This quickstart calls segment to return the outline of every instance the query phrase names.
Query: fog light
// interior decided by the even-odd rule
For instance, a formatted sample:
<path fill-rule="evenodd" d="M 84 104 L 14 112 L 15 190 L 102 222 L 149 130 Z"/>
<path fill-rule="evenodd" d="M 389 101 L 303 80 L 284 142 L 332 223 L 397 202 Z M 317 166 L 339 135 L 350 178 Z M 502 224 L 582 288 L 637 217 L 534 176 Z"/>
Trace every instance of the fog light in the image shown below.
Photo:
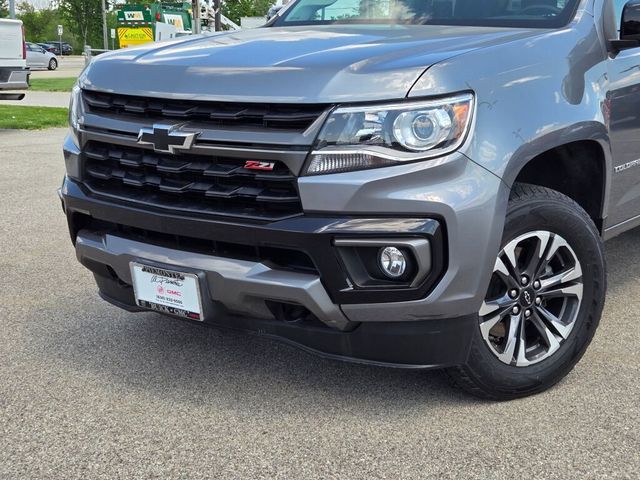
<path fill-rule="evenodd" d="M 400 277 L 405 273 L 407 265 L 407 260 L 402 251 L 395 247 L 387 246 L 380 249 L 379 256 L 379 263 L 381 269 L 386 276 L 396 279 Z"/>

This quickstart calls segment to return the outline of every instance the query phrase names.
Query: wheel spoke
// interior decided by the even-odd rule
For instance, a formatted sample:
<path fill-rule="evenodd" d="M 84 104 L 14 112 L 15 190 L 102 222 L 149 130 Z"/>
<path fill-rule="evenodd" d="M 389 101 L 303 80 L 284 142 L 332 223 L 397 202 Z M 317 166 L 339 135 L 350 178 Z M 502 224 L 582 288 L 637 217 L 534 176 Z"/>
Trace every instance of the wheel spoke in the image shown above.
<path fill-rule="evenodd" d="M 507 286 L 509 288 L 519 287 L 519 283 L 515 280 L 512 273 L 506 263 L 499 257 L 498 257 L 494 268 L 494 272 Z"/>
<path fill-rule="evenodd" d="M 503 264 L 506 268 L 506 270 L 511 278 L 516 279 L 516 284 L 519 285 L 519 280 L 521 275 L 518 266 L 516 255 L 516 249 L 520 242 L 516 239 L 505 246 L 502 251 L 500 256 L 498 258 L 502 257 L 504 259 Z"/>
<path fill-rule="evenodd" d="M 479 314 L 482 319 L 480 325 L 482 333 L 485 339 L 489 340 L 489 333 L 492 328 L 503 319 L 516 302 L 506 295 L 497 299 L 483 302 Z"/>
<path fill-rule="evenodd" d="M 536 309 L 542 319 L 547 321 L 553 328 L 563 339 L 567 339 L 571 331 L 573 326 L 572 324 L 566 325 L 560 321 L 560 319 L 545 308 L 539 305 Z"/>
<path fill-rule="evenodd" d="M 479 314 L 482 318 L 497 311 L 501 309 L 503 314 L 505 310 L 510 308 L 517 303 L 515 300 L 510 298 L 507 294 L 497 299 L 493 300 L 486 301 L 488 300 L 483 301 Z"/>
<path fill-rule="evenodd" d="M 520 327 L 521 323 L 523 323 L 521 314 L 519 315 L 514 315 L 510 316 L 509 328 L 505 340 L 505 346 L 503 352 L 498 355 L 503 362 L 509 364 L 512 362 L 515 350 L 518 342 Z"/>
<path fill-rule="evenodd" d="M 539 292 L 538 295 L 544 299 L 547 299 L 561 297 L 576 297 L 580 300 L 582 299 L 583 285 L 580 283 L 575 283 L 577 284 L 568 285 Z"/>
<path fill-rule="evenodd" d="M 525 330 L 526 322 L 523 320 L 518 331 L 518 349 L 516 361 L 516 366 L 525 366 L 530 364 L 529 360 L 526 357 L 526 339 Z"/>
<path fill-rule="evenodd" d="M 546 254 L 544 258 L 539 267 L 538 274 L 544 269 L 557 253 L 560 248 L 564 247 L 568 247 L 567 243 L 563 238 L 558 235 L 553 235 L 552 233 L 550 241 L 551 240 L 549 247 L 547 249 Z"/>
<path fill-rule="evenodd" d="M 536 277 L 541 268 L 542 263 L 545 261 L 545 253 L 550 240 L 554 236 L 549 232 L 539 232 L 535 240 L 535 246 L 529 257 L 527 266 L 524 272 L 530 279 Z"/>
<path fill-rule="evenodd" d="M 547 345 L 548 349 L 547 353 L 549 354 L 555 352 L 559 348 L 560 344 L 558 340 L 553 333 L 538 316 L 539 315 L 535 314 L 530 317 L 532 323 L 536 328 L 545 344 Z"/>
<path fill-rule="evenodd" d="M 490 332 L 492 328 L 500 322 L 503 316 L 499 314 L 496 314 L 483 321 L 480 325 L 481 330 L 483 337 L 487 341 L 489 338 Z"/>
<path fill-rule="evenodd" d="M 576 263 L 573 267 L 571 267 L 564 271 L 550 277 L 546 278 L 540 279 L 541 286 L 541 290 L 544 291 L 553 287 L 566 283 L 574 281 L 581 279 L 582 275 L 582 271 L 580 265 Z"/>

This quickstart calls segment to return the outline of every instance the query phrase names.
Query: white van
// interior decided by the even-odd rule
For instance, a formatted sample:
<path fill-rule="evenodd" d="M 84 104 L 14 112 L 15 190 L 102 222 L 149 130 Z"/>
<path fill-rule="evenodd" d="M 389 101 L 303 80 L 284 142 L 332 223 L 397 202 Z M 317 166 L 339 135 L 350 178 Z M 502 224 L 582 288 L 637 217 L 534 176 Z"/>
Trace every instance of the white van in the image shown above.
<path fill-rule="evenodd" d="M 9 19 L 0 19 L 0 90 L 13 89 L 23 89 L 28 88 L 28 83 L 30 71 L 26 65 L 26 54 L 24 34 L 24 30 L 21 21 Z"/>

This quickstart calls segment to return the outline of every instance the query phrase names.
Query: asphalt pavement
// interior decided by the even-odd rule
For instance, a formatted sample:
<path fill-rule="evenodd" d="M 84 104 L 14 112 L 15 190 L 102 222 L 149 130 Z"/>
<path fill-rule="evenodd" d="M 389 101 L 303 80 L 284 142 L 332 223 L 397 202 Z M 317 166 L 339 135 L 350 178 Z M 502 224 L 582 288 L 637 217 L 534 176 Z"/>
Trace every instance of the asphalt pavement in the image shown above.
<path fill-rule="evenodd" d="M 85 58 L 81 55 L 75 55 L 73 56 L 57 56 L 58 63 L 58 67 L 55 71 L 50 71 L 46 69 L 32 70 L 31 79 L 52 78 L 56 78 L 77 77 L 85 66 Z"/>
<path fill-rule="evenodd" d="M 609 293 L 601 325 L 588 352 L 569 377 L 552 390 L 530 398 L 504 403 L 478 401 L 450 387 L 442 373 L 404 371 L 344 364 L 321 359 L 276 342 L 195 326 L 151 313 L 129 314 L 99 300 L 91 275 L 76 262 L 56 192 L 64 171 L 60 150 L 65 129 L 32 132 L 0 131 L 0 279 L 0 430 L 0 479 L 45 478 L 138 478 L 425 479 L 640 479 L 640 230 L 627 233 L 607 243 Z"/>

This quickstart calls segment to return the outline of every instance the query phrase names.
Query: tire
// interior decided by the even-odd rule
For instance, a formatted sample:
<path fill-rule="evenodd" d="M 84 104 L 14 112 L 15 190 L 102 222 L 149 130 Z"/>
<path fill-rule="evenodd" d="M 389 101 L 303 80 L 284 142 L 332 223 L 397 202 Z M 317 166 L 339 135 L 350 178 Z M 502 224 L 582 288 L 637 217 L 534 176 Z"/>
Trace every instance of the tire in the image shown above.
<path fill-rule="evenodd" d="M 515 184 L 510 197 L 501 246 L 489 289 L 478 316 L 478 326 L 474 333 L 467 364 L 447 371 L 455 384 L 475 396 L 495 400 L 508 400 L 532 395 L 548 389 L 566 376 L 581 358 L 591 341 L 598 326 L 604 304 L 606 288 L 605 263 L 601 238 L 591 218 L 576 202 L 554 190 L 527 184 Z M 517 278 L 521 284 L 513 285 Z"/>
<path fill-rule="evenodd" d="M 48 66 L 48 70 L 52 71 L 57 69 L 58 65 L 58 63 L 56 59 L 52 58 L 53 59 L 50 59 Z"/>

